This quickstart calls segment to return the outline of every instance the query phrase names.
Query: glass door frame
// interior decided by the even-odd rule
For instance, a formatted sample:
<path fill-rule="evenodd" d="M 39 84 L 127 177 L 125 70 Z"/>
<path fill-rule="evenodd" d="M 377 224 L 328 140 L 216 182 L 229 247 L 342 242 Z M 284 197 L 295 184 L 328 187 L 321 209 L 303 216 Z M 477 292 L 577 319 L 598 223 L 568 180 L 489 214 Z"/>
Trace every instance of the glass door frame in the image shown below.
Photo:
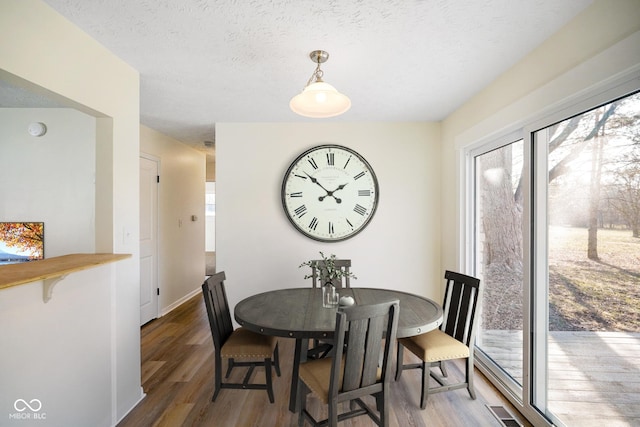
<path fill-rule="evenodd" d="M 522 170 L 524 206 L 522 219 L 524 224 L 532 224 L 529 199 L 531 201 L 531 163 L 526 159 L 531 159 L 531 134 L 525 134 L 523 128 L 519 128 L 486 138 L 470 147 L 464 151 L 464 167 L 463 171 L 466 196 L 463 201 L 464 223 L 464 247 L 463 264 L 467 272 L 474 273 L 476 266 L 476 256 L 475 252 L 477 231 L 476 226 L 476 201 L 478 196 L 476 192 L 476 157 L 513 143 L 519 140 L 523 140 L 524 158 Z M 487 376 L 490 380 L 525 417 L 532 421 L 536 420 L 536 425 L 550 425 L 547 419 L 523 402 L 530 402 L 529 387 L 530 382 L 531 346 L 531 329 L 529 324 L 531 301 L 531 263 L 532 255 L 529 242 L 531 242 L 531 227 L 523 226 L 523 350 L 522 387 L 504 370 L 495 363 L 492 359 L 476 348 L 475 355 L 476 367 Z"/>
<path fill-rule="evenodd" d="M 547 209 L 547 144 L 534 140 L 534 133 L 566 119 L 640 90 L 640 66 L 614 77 L 592 88 L 549 107 L 532 118 L 515 123 L 508 128 L 466 145 L 457 145 L 460 176 L 460 214 L 459 265 L 465 272 L 473 272 L 475 267 L 475 175 L 474 160 L 476 156 L 522 138 L 524 143 L 523 187 L 524 204 L 523 211 L 523 379 L 521 396 L 516 383 L 479 350 L 475 352 L 476 366 L 509 401 L 534 425 L 564 425 L 547 410 L 547 369 L 546 365 L 548 320 Z"/>
<path fill-rule="evenodd" d="M 546 137 L 545 141 L 536 140 L 534 131 L 528 129 L 526 134 L 528 142 L 525 146 L 525 157 L 531 160 L 527 163 L 531 169 L 527 176 L 528 181 L 526 198 L 525 209 L 527 220 L 525 244 L 525 277 L 527 291 L 524 306 L 525 326 L 528 330 L 525 348 L 525 360 L 527 384 L 523 391 L 525 406 L 531 408 L 546 419 L 550 416 L 546 413 L 548 377 L 547 373 L 548 335 L 548 264 L 547 260 L 548 248 L 547 232 L 548 228 L 547 208 L 548 182 L 548 131 L 543 131 Z M 555 424 L 558 419 L 551 419 Z M 538 406 L 534 406 L 534 402 L 538 402 Z"/>

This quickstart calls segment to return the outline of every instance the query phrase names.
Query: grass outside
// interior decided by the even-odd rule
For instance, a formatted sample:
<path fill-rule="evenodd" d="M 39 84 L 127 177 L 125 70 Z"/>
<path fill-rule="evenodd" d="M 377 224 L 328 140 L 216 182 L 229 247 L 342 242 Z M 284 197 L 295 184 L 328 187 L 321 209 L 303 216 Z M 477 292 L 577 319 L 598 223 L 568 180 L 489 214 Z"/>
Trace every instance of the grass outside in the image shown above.
<path fill-rule="evenodd" d="M 551 227 L 549 234 L 549 275 L 550 283 L 549 298 L 550 330 L 620 331 L 640 332 L 640 239 L 632 237 L 630 231 L 602 229 L 598 231 L 598 261 L 589 260 L 586 255 L 587 251 L 587 230 L 582 228 Z"/>
<path fill-rule="evenodd" d="M 587 228 L 551 227 L 549 231 L 549 327 L 551 331 L 587 331 L 640 332 L 640 239 L 633 238 L 630 231 L 601 229 L 598 233 L 598 261 L 588 260 L 587 255 Z M 490 265 L 486 267 L 482 326 L 484 330 L 522 330 L 522 272 L 513 270 L 500 265 Z"/>

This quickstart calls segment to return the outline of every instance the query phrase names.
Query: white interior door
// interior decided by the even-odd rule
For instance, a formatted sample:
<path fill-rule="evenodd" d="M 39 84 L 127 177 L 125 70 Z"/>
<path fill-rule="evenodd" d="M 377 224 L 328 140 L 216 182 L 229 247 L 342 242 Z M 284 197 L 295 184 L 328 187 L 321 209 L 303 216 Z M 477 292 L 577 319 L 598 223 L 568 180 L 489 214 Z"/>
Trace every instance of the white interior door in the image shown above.
<path fill-rule="evenodd" d="M 158 281 L 158 183 L 158 161 L 151 158 L 141 157 L 140 162 L 140 317 L 141 326 L 158 316 L 158 296 L 159 292 Z"/>

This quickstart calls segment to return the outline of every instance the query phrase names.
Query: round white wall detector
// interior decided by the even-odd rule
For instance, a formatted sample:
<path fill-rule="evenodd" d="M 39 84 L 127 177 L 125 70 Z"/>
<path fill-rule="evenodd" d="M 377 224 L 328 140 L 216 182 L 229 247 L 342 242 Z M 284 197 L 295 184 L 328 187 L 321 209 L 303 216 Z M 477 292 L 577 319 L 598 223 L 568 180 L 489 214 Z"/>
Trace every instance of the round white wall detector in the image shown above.
<path fill-rule="evenodd" d="M 32 122 L 34 123 L 29 124 L 28 129 L 29 134 L 36 137 L 40 137 L 46 134 L 47 130 L 47 128 L 45 124 L 41 122 Z"/>

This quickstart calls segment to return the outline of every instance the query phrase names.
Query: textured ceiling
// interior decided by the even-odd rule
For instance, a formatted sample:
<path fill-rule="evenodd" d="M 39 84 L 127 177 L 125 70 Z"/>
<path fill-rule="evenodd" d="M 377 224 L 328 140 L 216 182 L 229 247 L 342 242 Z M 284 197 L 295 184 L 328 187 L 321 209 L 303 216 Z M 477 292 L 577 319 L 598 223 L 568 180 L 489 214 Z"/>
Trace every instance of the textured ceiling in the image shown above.
<path fill-rule="evenodd" d="M 296 115 L 288 108 L 290 98 L 302 90 L 316 65 L 307 57 L 310 51 L 320 49 L 328 51 L 331 58 L 323 65 L 324 79 L 352 99 L 352 108 L 340 117 L 320 120 L 343 121 L 440 121 L 541 43 L 590 4 L 591 0 L 331 0 L 321 1 L 295 0 L 43 0 L 141 73 L 141 123 L 190 144 L 202 146 L 203 141 L 214 139 L 215 122 L 281 122 L 314 121 Z M 0 96 L 11 94 L 12 90 L 5 87 Z"/>

